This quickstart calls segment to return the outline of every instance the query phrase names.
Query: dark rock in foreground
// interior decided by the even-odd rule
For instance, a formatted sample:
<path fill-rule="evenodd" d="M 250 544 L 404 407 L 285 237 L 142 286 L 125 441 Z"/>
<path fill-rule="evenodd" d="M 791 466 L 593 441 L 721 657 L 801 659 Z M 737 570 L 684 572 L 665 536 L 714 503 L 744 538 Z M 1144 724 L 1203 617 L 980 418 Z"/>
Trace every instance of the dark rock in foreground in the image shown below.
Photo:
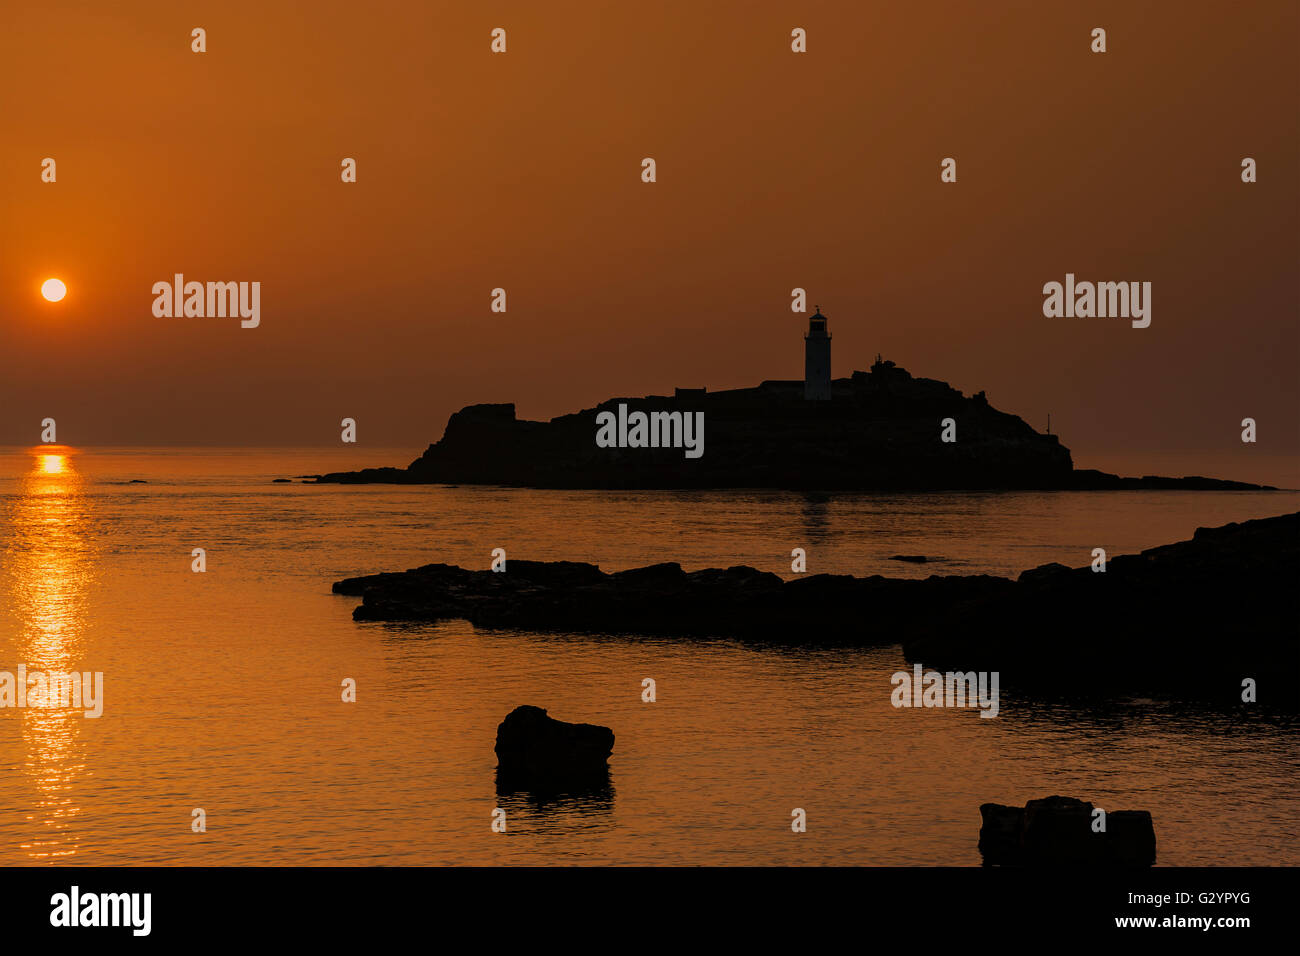
<path fill-rule="evenodd" d="M 1240 702 L 1244 679 L 1255 680 L 1260 704 L 1296 700 L 1300 653 L 1296 630 L 1300 615 L 1300 517 L 1300 513 L 1198 529 L 1192 539 L 1110 559 L 1104 572 L 1051 564 L 1022 573 L 1012 589 L 987 592 L 961 604 L 940 607 L 918 619 L 903 641 L 906 658 L 933 668 L 1000 672 L 1004 680 L 1033 680 L 1041 691 L 1171 686 L 1194 695 L 1205 694 Z"/>
<path fill-rule="evenodd" d="M 433 621 L 461 618 L 483 628 L 656 635 L 736 637 L 799 645 L 903 645 L 906 658 L 930 668 L 1000 672 L 1003 682 L 1021 680 L 1038 692 L 1173 689 L 1240 702 L 1243 678 L 1256 681 L 1261 704 L 1296 700 L 1300 655 L 1295 626 L 1300 617 L 1300 517 L 1299 513 L 1198 530 L 1192 540 L 1111 558 L 1104 573 L 1056 564 L 1025 571 L 1016 581 L 992 576 L 932 576 L 923 580 L 819 574 L 789 580 L 745 566 L 687 572 L 674 562 L 607 574 L 591 563 L 510 560 L 503 574 L 436 563 L 407 571 L 350 578 L 333 584 L 334 592 L 363 597 L 352 616 L 359 621 Z"/>
<path fill-rule="evenodd" d="M 1105 832 L 1094 832 L 1094 804 L 1067 797 L 1054 796 L 1029 802 L 1023 809 L 991 803 L 981 805 L 982 824 L 979 839 L 979 849 L 986 865 L 1029 866 L 1040 865 L 1096 865 L 1141 867 L 1154 865 L 1156 857 L 1156 842 L 1151 814 L 1145 811 L 1108 811 L 1105 816 Z"/>
<path fill-rule="evenodd" d="M 549 717 L 545 709 L 524 704 L 512 711 L 498 727 L 495 749 L 498 757 L 498 784 L 533 785 L 544 788 L 564 788 L 602 781 L 607 778 L 608 764 L 615 738 L 612 730 L 606 727 L 582 723 L 569 723 Z"/>

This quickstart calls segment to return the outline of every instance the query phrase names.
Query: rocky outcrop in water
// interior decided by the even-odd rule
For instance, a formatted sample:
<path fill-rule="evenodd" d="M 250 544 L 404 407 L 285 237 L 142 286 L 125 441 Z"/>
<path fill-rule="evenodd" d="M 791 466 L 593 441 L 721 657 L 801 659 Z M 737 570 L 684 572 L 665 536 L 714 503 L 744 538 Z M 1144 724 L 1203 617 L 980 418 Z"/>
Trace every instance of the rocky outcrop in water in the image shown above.
<path fill-rule="evenodd" d="M 746 566 L 688 572 L 673 562 L 607 574 L 591 563 L 511 560 L 502 574 L 435 563 L 408 571 L 351 578 L 333 584 L 334 592 L 363 597 L 352 616 L 359 621 L 434 621 L 459 618 L 485 628 L 684 636 L 725 636 L 803 644 L 902 645 L 908 661 L 943 670 L 999 672 L 1006 681 L 1034 682 L 1042 693 L 1167 687 L 1234 700 L 1241 696 L 1245 679 L 1254 681 L 1259 702 L 1295 700 L 1294 674 L 1300 671 L 1300 641 L 1294 639 L 1300 604 L 1295 582 L 1300 574 L 1300 517 L 1299 513 L 1198 530 L 1191 540 L 1109 559 L 1104 572 L 1055 564 L 1026 571 L 1016 581 L 992 576 L 932 576 L 923 580 L 819 574 L 789 580 Z"/>
<path fill-rule="evenodd" d="M 936 601 L 953 603 L 1016 587 L 1012 581 L 991 576 L 941 577 L 919 580 L 820 574 L 784 581 L 777 575 L 745 566 L 688 572 L 675 562 L 611 573 L 584 562 L 537 562 L 511 558 L 502 574 L 435 563 L 408 571 L 349 578 L 334 584 L 333 591 L 364 598 L 352 616 L 359 621 L 431 621 L 460 618 L 485 628 L 620 633 L 673 636 L 736 636 L 809 642 L 866 644 L 897 643 L 901 629 Z"/>
<path fill-rule="evenodd" d="M 498 759 L 498 782 L 503 787 L 510 784 L 547 789 L 569 789 L 603 781 L 607 776 L 608 764 L 615 738 L 611 728 L 583 723 L 570 723 L 551 718 L 545 709 L 528 705 L 516 707 L 498 726 L 495 749 Z"/>
<path fill-rule="evenodd" d="M 1093 491 L 1102 490 L 1173 490 L 1196 491 L 1227 491 L 1256 490 L 1277 491 L 1277 487 L 1199 476 L 1173 477 L 1153 476 L 1123 477 L 1091 469 L 1075 469 L 1063 490 Z"/>
<path fill-rule="evenodd" d="M 1053 796 L 1028 802 L 1023 808 L 987 803 L 980 806 L 982 821 L 979 837 L 979 849 L 986 865 L 1026 866 L 1043 865 L 1089 865 L 1142 867 L 1154 865 L 1156 858 L 1156 842 L 1152 818 L 1148 811 L 1109 811 L 1104 815 L 1105 830 L 1098 830 L 1093 804 L 1069 797 Z"/>

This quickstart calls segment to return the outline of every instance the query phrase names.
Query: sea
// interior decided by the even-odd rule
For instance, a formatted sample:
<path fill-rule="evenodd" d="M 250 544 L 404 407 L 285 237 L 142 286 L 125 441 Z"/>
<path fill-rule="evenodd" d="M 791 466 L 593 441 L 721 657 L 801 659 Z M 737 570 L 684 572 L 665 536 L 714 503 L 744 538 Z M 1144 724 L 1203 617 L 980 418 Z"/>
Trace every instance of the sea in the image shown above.
<path fill-rule="evenodd" d="M 102 716 L 52 706 L 0 707 L 0 863 L 7 865 L 978 865 L 979 806 L 1066 794 L 1108 810 L 1148 809 L 1156 822 L 1158 865 L 1295 865 L 1300 862 L 1300 723 L 1268 708 L 1211 709 L 1176 697 L 1060 699 L 1049 687 L 1003 689 L 997 718 L 980 718 L 978 709 L 894 709 L 891 676 L 906 667 L 896 633 L 878 633 L 870 604 L 860 607 L 861 629 L 882 643 L 865 649 L 819 647 L 816 620 L 779 643 L 479 630 L 462 621 L 415 625 L 353 622 L 357 599 L 330 593 L 338 578 L 440 562 L 487 569 L 498 547 L 511 559 L 590 561 L 609 571 L 674 560 L 687 569 L 748 565 L 792 578 L 792 550 L 805 549 L 808 573 L 1010 575 L 1049 562 L 1086 566 L 1099 546 L 1112 556 L 1189 538 L 1197 528 L 1300 510 L 1300 493 L 1179 491 L 808 495 L 782 492 L 551 491 L 481 486 L 315 485 L 294 477 L 358 466 L 356 453 L 325 449 L 40 447 L 0 449 L 0 671 L 77 671 L 103 674 Z M 519 704 L 543 706 L 557 719 L 608 725 L 616 734 L 608 787 L 559 797 L 497 791 L 495 727 Z M 406 464 L 419 449 L 369 449 L 364 464 Z M 928 556 L 925 565 L 892 560 L 896 554 Z M 655 701 L 642 699 L 645 678 L 654 680 Z"/>

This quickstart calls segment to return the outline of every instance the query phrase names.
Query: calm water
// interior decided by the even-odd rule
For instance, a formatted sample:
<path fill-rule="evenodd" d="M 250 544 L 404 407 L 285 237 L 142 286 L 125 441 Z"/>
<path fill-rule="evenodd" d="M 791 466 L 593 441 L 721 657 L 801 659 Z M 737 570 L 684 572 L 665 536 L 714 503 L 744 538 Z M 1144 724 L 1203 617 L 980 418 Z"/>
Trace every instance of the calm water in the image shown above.
<path fill-rule="evenodd" d="M 1300 739 L 1294 724 L 1213 713 L 1171 701 L 1134 701 L 1083 709 L 1022 699 L 1004 690 L 998 719 L 980 719 L 975 711 L 892 709 L 889 676 L 903 664 L 900 649 L 814 651 L 612 637 L 477 632 L 462 621 L 435 626 L 356 625 L 349 614 L 358 601 L 329 593 L 337 577 L 441 561 L 485 568 L 496 546 L 517 558 L 590 560 L 610 570 L 675 559 L 688 568 L 745 563 L 788 575 L 791 548 L 807 548 L 810 572 L 1011 574 L 1051 560 L 1083 566 L 1098 545 L 1114 555 L 1189 537 L 1196 527 L 1297 510 L 1296 493 L 1116 493 L 807 497 L 789 494 L 539 492 L 498 488 L 270 485 L 270 478 L 414 458 L 414 451 L 93 451 L 6 449 L 0 457 L 0 668 L 104 671 L 106 712 L 98 721 L 55 708 L 0 709 L 0 863 L 163 864 L 432 864 L 455 863 L 977 864 L 978 805 L 1066 793 L 1110 809 L 1145 808 L 1154 813 L 1161 864 L 1298 864 Z M 617 733 L 609 793 L 542 804 L 494 791 L 495 725 L 521 702 L 548 707 L 554 717 L 607 723 Z M 895 552 L 942 559 L 923 567 L 887 561 Z M 791 808 L 807 810 L 808 833 L 790 833 Z M 658 702 L 640 702 L 642 678 L 656 678 Z M 207 573 L 190 572 L 193 547 L 207 549 Z M 491 812 L 506 808 L 508 833 L 491 833 Z M 358 702 L 342 703 L 340 681 L 356 679 Z M 206 810 L 207 833 L 191 832 L 191 810 Z"/>

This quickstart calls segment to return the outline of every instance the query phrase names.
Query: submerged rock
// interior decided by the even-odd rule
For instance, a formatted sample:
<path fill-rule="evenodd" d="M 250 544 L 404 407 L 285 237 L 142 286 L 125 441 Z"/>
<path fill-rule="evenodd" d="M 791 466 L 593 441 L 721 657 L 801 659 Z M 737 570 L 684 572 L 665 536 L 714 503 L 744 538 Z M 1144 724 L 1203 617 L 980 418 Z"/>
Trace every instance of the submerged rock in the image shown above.
<path fill-rule="evenodd" d="M 986 865 L 1025 866 L 1067 864 L 1141 867 L 1154 865 L 1156 857 L 1156 843 L 1152 818 L 1147 811 L 1111 811 L 1105 814 L 1105 831 L 1094 831 L 1094 804 L 1073 798 L 1054 796 L 1027 802 L 1024 809 L 991 803 L 981 805 L 982 824 L 979 839 L 979 848 Z"/>
<path fill-rule="evenodd" d="M 583 723 L 570 723 L 551 718 L 545 709 L 528 705 L 516 707 L 498 726 L 495 748 L 498 759 L 498 775 L 502 783 L 534 784 L 550 788 L 562 788 L 606 780 L 615 737 L 611 728 Z"/>

